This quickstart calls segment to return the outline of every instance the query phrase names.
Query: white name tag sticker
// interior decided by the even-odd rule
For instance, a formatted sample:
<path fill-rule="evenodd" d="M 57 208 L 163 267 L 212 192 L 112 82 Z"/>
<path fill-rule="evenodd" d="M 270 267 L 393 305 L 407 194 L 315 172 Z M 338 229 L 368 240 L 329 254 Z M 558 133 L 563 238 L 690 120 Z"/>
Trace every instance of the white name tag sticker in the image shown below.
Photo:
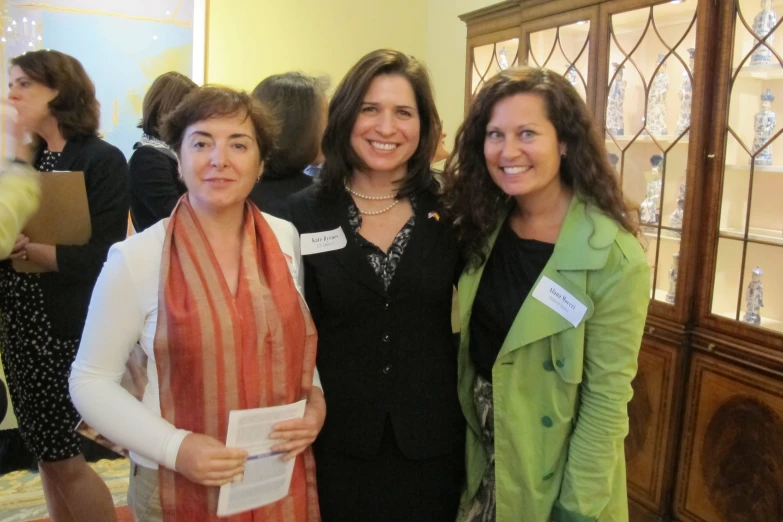
<path fill-rule="evenodd" d="M 575 298 L 562 287 L 547 277 L 543 276 L 531 295 L 535 298 L 562 316 L 576 327 L 580 323 L 586 312 L 587 308 L 584 304 Z"/>
<path fill-rule="evenodd" d="M 309 255 L 332 251 L 342 249 L 347 245 L 347 239 L 341 227 L 330 231 L 300 234 L 301 255 Z"/>

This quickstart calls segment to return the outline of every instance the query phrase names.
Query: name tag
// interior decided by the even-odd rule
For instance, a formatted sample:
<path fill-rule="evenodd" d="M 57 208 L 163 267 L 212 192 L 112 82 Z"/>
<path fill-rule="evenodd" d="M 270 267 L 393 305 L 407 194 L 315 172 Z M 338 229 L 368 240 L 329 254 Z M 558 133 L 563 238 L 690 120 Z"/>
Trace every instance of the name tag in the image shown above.
<path fill-rule="evenodd" d="M 562 287 L 547 277 L 543 276 L 531 295 L 535 298 L 562 316 L 576 327 L 580 323 L 586 312 L 587 307 Z"/>
<path fill-rule="evenodd" d="M 300 234 L 301 252 L 302 255 L 308 255 L 315 254 L 337 250 L 344 248 L 347 244 L 347 239 L 341 227 L 330 231 L 323 232 Z"/>

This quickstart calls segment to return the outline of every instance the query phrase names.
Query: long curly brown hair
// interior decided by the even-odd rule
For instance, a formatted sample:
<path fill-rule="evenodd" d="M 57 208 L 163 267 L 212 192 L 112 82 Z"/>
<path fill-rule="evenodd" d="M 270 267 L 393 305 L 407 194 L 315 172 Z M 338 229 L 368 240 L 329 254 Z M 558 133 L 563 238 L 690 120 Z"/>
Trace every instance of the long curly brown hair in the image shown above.
<path fill-rule="evenodd" d="M 487 241 L 497 225 L 499 215 L 510 198 L 492 181 L 484 155 L 484 145 L 487 126 L 496 103 L 505 98 L 524 93 L 538 94 L 544 100 L 548 118 L 555 128 L 559 142 L 566 145 L 567 155 L 561 159 L 559 175 L 562 183 L 584 201 L 598 208 L 635 236 L 639 235 L 639 208 L 624 197 L 619 181 L 607 158 L 607 152 L 584 102 L 572 85 L 563 77 L 547 69 L 523 67 L 503 71 L 489 80 L 480 90 L 470 106 L 469 113 L 457 132 L 454 150 L 447 160 L 444 173 L 446 184 L 444 197 L 446 213 L 455 224 L 465 260 L 470 267 L 478 267 L 487 260 Z"/>

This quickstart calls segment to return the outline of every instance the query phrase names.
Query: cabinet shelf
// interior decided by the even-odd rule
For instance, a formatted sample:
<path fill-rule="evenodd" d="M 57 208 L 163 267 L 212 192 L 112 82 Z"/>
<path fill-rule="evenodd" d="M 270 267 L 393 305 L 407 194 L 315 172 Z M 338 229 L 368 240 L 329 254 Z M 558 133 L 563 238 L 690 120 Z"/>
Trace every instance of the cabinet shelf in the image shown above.
<path fill-rule="evenodd" d="M 754 165 L 754 172 L 783 173 L 783 166 L 770 166 Z M 726 170 L 740 171 L 749 171 L 752 165 L 748 164 L 744 165 L 736 164 L 726 164 L 725 167 Z"/>
<path fill-rule="evenodd" d="M 773 65 L 766 65 L 746 66 L 742 67 L 738 75 L 738 78 L 759 80 L 783 80 L 783 68 L 778 64 Z M 733 72 L 737 72 L 735 68 Z"/>
<path fill-rule="evenodd" d="M 681 236 L 669 230 L 663 229 L 661 233 L 660 239 L 669 241 L 680 242 L 681 240 Z M 656 231 L 647 229 L 645 228 L 652 227 L 656 227 L 659 225 L 644 225 L 643 223 L 642 228 L 646 230 L 644 230 L 644 236 L 652 240 L 657 240 L 657 235 Z"/>
<path fill-rule="evenodd" d="M 783 246 L 783 230 L 766 229 L 750 227 L 748 233 L 747 240 L 751 242 L 775 246 Z M 732 228 L 721 228 L 719 237 L 728 239 L 745 240 L 744 229 Z"/>
<path fill-rule="evenodd" d="M 688 143 L 688 136 L 683 136 L 681 139 L 679 135 L 662 135 L 660 136 L 655 136 L 655 140 L 660 144 L 665 145 L 669 145 L 673 143 L 680 138 L 676 143 L 679 145 Z M 615 142 L 620 144 L 629 143 L 634 139 L 634 135 L 623 135 L 619 136 L 613 135 L 613 138 L 607 137 L 605 138 L 606 144 L 612 144 Z M 653 144 L 655 143 L 649 135 L 640 135 L 635 140 L 636 143 L 643 142 L 641 143 Z"/>
<path fill-rule="evenodd" d="M 752 325 L 781 332 L 783 332 L 783 322 L 781 321 L 769 318 L 762 315 L 761 318 L 761 325 Z M 736 321 L 736 315 L 733 313 L 717 313 L 716 315 Z M 744 322 L 741 319 L 744 312 L 740 312 L 740 322 Z M 748 322 L 743 324 L 749 324 Z"/>
<path fill-rule="evenodd" d="M 659 302 L 661 302 L 667 304 L 671 304 L 666 301 L 666 297 L 669 291 L 661 289 L 658 288 L 654 290 L 654 299 Z"/>

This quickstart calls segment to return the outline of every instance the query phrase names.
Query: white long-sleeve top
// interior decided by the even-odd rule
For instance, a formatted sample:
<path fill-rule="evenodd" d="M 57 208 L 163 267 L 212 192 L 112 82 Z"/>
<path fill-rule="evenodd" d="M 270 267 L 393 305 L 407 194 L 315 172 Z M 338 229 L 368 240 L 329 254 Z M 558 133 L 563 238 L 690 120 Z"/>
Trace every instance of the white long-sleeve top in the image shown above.
<path fill-rule="evenodd" d="M 179 448 L 188 431 L 179 429 L 161 417 L 158 379 L 153 346 L 157 322 L 161 259 L 166 227 L 162 221 L 112 247 L 94 289 L 78 353 L 72 367 L 69 384 L 73 403 L 86 421 L 107 439 L 129 450 L 132 460 L 142 466 L 157 469 L 158 464 L 174 470 Z M 304 285 L 298 234 L 294 226 L 289 222 L 264 214 L 265 219 L 273 230 L 284 253 L 290 258 L 289 265 L 300 294 Z M 138 341 L 147 357 L 148 380 L 141 403 L 120 385 L 130 355 Z M 313 382 L 317 387 L 322 386 L 316 369 Z"/>

